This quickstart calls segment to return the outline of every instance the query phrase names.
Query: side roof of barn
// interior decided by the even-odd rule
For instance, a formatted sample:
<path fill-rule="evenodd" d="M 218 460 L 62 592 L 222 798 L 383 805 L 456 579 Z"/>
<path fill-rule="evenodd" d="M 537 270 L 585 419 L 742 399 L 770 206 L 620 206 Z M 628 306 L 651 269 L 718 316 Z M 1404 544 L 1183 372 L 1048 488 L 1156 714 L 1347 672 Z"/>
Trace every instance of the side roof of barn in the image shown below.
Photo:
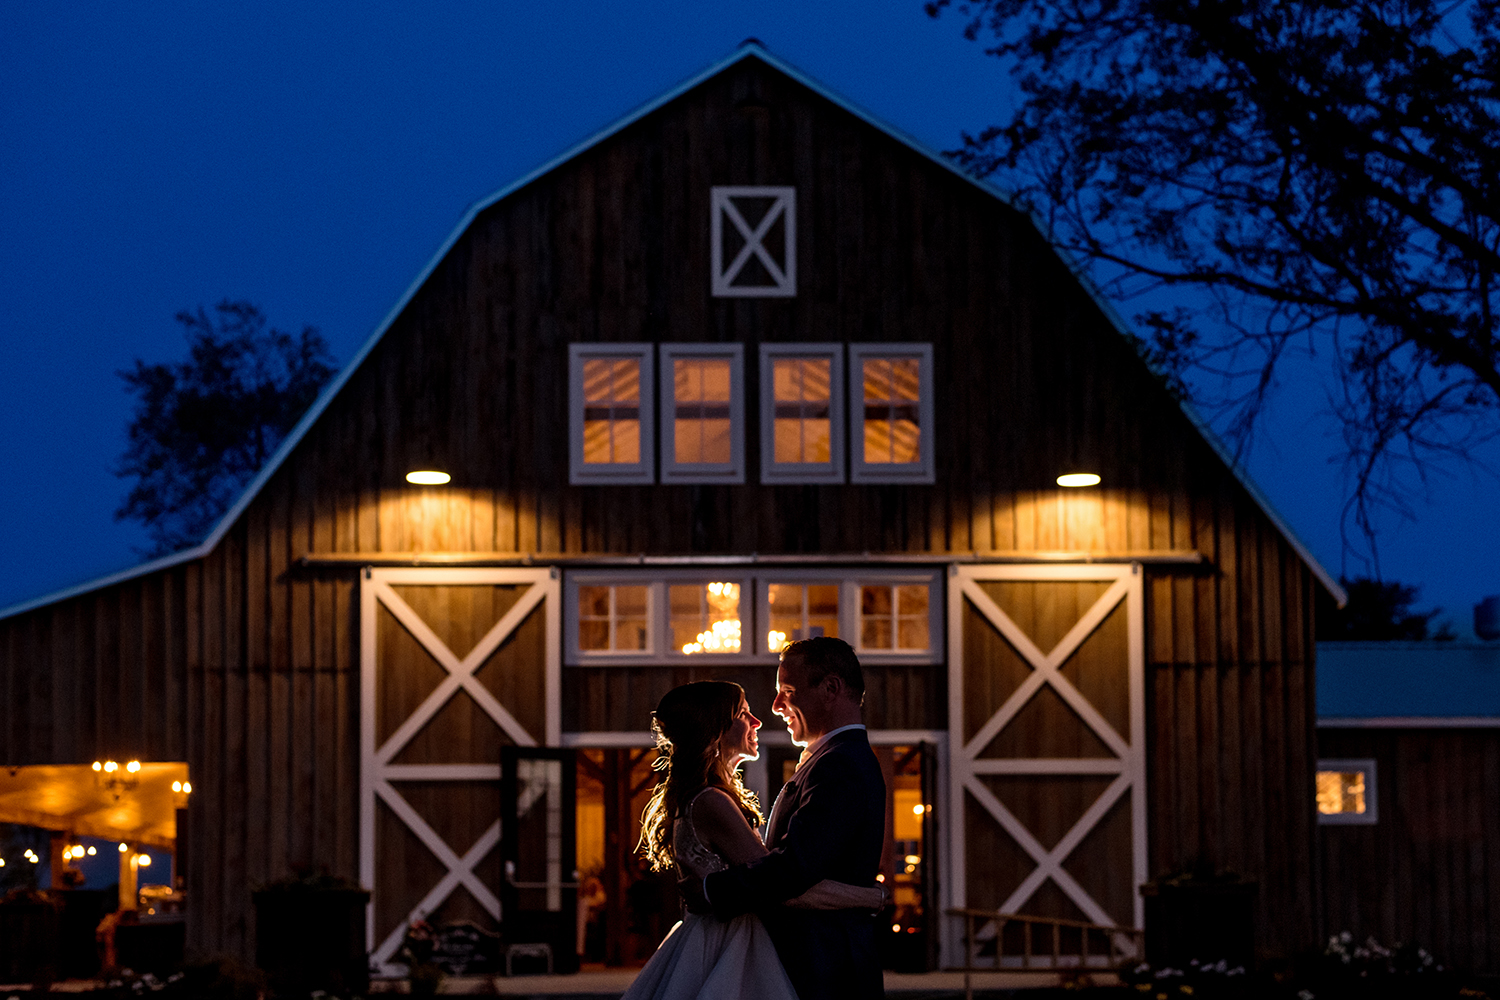
<path fill-rule="evenodd" d="M 448 236 L 368 338 L 283 441 L 280 447 L 204 540 L 194 547 L 4 608 L 0 612 L 3 619 L 201 558 L 215 549 L 289 457 L 481 213 L 745 59 L 757 59 L 988 196 L 1015 208 L 1013 200 L 999 187 L 965 174 L 937 153 L 766 51 L 759 43 L 747 42 L 727 57 L 643 105 L 520 178 L 471 205 Z M 1190 406 L 1183 405 L 1183 411 L 1196 430 L 1316 578 L 1341 605 L 1346 598 L 1342 587 L 1317 561 L 1230 452 Z M 1122 336 L 1129 330 L 1123 319 L 1082 270 L 1059 253 L 1061 259 L 1101 312 Z M 1031 221 L 1040 232 L 1046 228 L 1033 214 Z"/>

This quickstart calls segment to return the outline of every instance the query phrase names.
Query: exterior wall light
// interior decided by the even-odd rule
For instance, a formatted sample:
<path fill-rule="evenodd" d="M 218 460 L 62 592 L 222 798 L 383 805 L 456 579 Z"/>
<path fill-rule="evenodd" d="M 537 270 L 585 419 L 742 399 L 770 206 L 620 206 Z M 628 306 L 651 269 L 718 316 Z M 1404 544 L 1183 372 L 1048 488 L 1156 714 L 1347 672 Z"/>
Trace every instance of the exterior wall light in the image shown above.
<path fill-rule="evenodd" d="M 450 482 L 451 477 L 448 473 L 434 470 L 414 470 L 406 474 L 405 479 L 410 484 L 427 486 L 444 485 Z"/>
<path fill-rule="evenodd" d="M 1098 485 L 1102 479 L 1099 475 L 1091 473 L 1071 473 L 1058 476 L 1056 481 L 1059 486 L 1066 487 L 1086 487 Z"/>

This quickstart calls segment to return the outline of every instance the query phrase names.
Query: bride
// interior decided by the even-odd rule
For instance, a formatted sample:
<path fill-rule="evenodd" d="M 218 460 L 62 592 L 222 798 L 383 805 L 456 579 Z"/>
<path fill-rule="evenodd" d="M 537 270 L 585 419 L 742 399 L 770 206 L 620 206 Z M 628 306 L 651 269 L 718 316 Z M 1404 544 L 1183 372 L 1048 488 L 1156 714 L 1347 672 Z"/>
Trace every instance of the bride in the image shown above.
<path fill-rule="evenodd" d="M 675 866 L 678 877 L 700 878 L 730 866 L 755 861 L 768 853 L 755 829 L 762 821 L 756 796 L 744 787 L 738 768 L 743 761 L 758 759 L 758 719 L 751 713 L 740 685 L 724 681 L 700 681 L 676 687 L 664 696 L 652 716 L 659 752 L 656 768 L 664 772 L 644 813 L 640 848 L 655 871 Z M 748 913 L 725 923 L 709 915 L 689 914 L 671 931 L 621 1000 L 684 1000 L 749 997 L 759 1000 L 796 1000 L 796 995 L 759 917 Z M 825 880 L 784 905 L 812 909 L 880 908 L 885 891 Z"/>

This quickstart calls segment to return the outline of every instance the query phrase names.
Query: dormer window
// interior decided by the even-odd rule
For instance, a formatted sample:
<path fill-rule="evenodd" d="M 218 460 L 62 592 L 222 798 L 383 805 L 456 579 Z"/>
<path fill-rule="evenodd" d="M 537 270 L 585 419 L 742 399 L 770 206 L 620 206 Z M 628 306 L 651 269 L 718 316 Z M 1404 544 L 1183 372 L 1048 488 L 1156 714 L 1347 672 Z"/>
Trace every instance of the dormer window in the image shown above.
<path fill-rule="evenodd" d="M 764 344 L 761 348 L 761 480 L 766 483 L 838 483 L 844 481 L 844 373 L 842 344 Z"/>
<path fill-rule="evenodd" d="M 852 457 L 851 481 L 858 483 L 930 483 L 934 481 L 933 441 L 932 354 L 931 344 L 854 344 L 850 346 L 850 425 L 857 435 Z"/>
<path fill-rule="evenodd" d="M 651 344 L 570 344 L 570 482 L 575 484 L 596 483 L 649 483 L 653 481 L 654 402 L 650 374 Z"/>
<path fill-rule="evenodd" d="M 662 344 L 660 362 L 663 412 L 662 431 L 662 482 L 741 483 L 745 482 L 743 453 L 744 429 L 743 347 L 739 344 Z"/>

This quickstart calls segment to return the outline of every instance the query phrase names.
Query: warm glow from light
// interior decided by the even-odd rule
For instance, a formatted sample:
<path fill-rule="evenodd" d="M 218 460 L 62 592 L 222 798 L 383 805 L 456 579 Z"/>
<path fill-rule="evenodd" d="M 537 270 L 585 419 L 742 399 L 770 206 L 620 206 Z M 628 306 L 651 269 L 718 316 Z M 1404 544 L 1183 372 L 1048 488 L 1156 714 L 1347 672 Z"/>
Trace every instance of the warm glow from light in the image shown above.
<path fill-rule="evenodd" d="M 96 760 L 92 765 L 92 769 L 96 772 L 101 771 L 103 766 L 102 763 Z"/>
<path fill-rule="evenodd" d="M 87 856 L 94 856 L 98 853 L 94 846 L 89 846 L 86 851 Z"/>
<path fill-rule="evenodd" d="M 118 844 L 118 849 L 120 853 L 126 853 L 129 849 L 127 844 L 123 842 Z"/>
<path fill-rule="evenodd" d="M 912 865 L 919 864 L 921 860 L 920 855 L 911 854 L 905 855 L 905 863 Z"/>
<path fill-rule="evenodd" d="M 31 854 L 28 859 L 32 864 L 39 864 L 39 859 L 35 854 Z"/>
<path fill-rule="evenodd" d="M 193 791 L 190 782 L 183 782 L 182 789 L 183 793 L 189 794 Z"/>
<path fill-rule="evenodd" d="M 778 653 L 787 645 L 787 633 L 780 631 L 772 630 L 768 632 L 767 641 L 767 647 L 769 652 Z"/>
<path fill-rule="evenodd" d="M 899 933 L 901 929 L 901 925 L 898 923 L 892 925 L 893 932 Z"/>
<path fill-rule="evenodd" d="M 137 859 L 140 866 L 149 866 L 151 863 L 150 855 L 140 854 Z"/>
<path fill-rule="evenodd" d="M 913 815 L 920 816 L 925 812 L 925 806 L 922 804 L 918 804 L 912 807 Z"/>
<path fill-rule="evenodd" d="M 119 765 L 111 760 L 105 762 L 103 766 L 103 771 L 107 773 L 113 773 L 118 769 Z"/>
<path fill-rule="evenodd" d="M 444 485 L 450 482 L 451 476 L 445 472 L 433 470 L 415 470 L 406 474 L 406 481 L 414 485 L 434 486 L 439 485 Z"/>
<path fill-rule="evenodd" d="M 879 873 L 881 874 L 877 874 L 876 878 L 878 882 L 885 882 L 885 877 L 883 873 Z"/>
<path fill-rule="evenodd" d="M 0 858 L 0 867 L 4 867 L 5 866 L 5 862 L 3 858 Z"/>
<path fill-rule="evenodd" d="M 132 773 L 136 773 L 140 771 L 141 765 L 139 761 L 133 760 L 126 765 L 127 772 Z"/>
<path fill-rule="evenodd" d="M 182 791 L 182 782 L 174 780 L 172 784 L 172 791 L 179 793 Z"/>
<path fill-rule="evenodd" d="M 1057 485 L 1064 487 L 1086 487 L 1098 485 L 1102 479 L 1099 475 L 1092 473 L 1070 473 L 1057 477 Z"/>

